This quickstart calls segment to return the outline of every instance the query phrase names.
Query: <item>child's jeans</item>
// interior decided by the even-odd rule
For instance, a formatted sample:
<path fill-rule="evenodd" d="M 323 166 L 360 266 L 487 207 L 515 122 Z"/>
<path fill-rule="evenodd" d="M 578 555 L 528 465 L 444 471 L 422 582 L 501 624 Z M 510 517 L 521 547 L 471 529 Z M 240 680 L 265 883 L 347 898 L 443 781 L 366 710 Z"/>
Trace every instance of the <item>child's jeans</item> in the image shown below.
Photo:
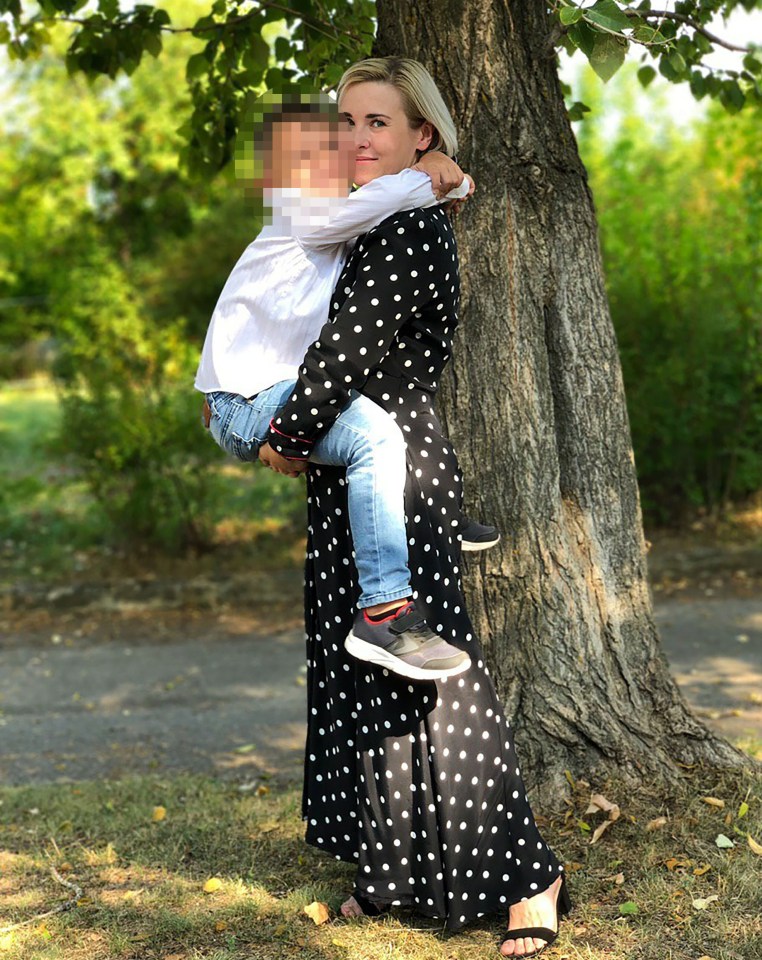
<path fill-rule="evenodd" d="M 309 463 L 347 467 L 349 522 L 352 534 L 360 589 L 359 609 L 412 595 L 404 514 L 404 493 L 406 477 L 405 440 L 394 419 L 376 403 L 353 389 L 348 403 L 326 433 L 315 442 Z M 234 393 L 215 391 L 206 395 L 211 412 L 209 431 L 223 450 L 242 461 L 255 462 L 272 417 L 285 404 L 294 388 L 295 380 L 282 380 L 248 399 Z"/>

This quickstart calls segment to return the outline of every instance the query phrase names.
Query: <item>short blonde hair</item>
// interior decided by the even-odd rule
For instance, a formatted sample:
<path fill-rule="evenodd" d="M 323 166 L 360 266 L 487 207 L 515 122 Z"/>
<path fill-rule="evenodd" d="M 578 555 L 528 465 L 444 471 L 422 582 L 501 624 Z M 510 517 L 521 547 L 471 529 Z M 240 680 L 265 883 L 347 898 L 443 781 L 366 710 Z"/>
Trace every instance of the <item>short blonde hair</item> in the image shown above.
<path fill-rule="evenodd" d="M 433 79 L 427 69 L 419 61 L 402 57 L 367 58 L 350 66 L 341 77 L 337 89 L 338 100 L 348 87 L 357 83 L 370 82 L 384 82 L 394 85 L 400 92 L 405 112 L 411 127 L 417 130 L 426 120 L 434 126 L 434 134 L 431 144 L 424 153 L 437 150 L 453 157 L 457 150 L 457 138 L 456 129 L 450 113 Z"/>

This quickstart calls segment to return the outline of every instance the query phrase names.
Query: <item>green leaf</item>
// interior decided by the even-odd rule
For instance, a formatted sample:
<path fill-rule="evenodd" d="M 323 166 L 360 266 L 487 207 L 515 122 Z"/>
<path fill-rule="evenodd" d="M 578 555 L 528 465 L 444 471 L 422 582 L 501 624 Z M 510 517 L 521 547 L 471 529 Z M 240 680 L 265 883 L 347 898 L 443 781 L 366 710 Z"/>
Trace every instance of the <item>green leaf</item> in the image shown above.
<path fill-rule="evenodd" d="M 589 26 L 584 20 L 570 27 L 568 34 L 579 49 L 589 58 L 593 50 L 598 32 Z"/>
<path fill-rule="evenodd" d="M 692 71 L 689 83 L 691 92 L 696 99 L 699 100 L 703 98 L 707 92 L 704 75 L 697 71 Z"/>
<path fill-rule="evenodd" d="M 670 64 L 674 69 L 677 74 L 683 73 L 686 68 L 686 63 L 684 58 L 680 52 L 676 49 L 672 49 L 668 55 Z"/>
<path fill-rule="evenodd" d="M 560 20 L 562 24 L 569 25 L 573 24 L 582 19 L 584 13 L 580 8 L 572 6 L 563 7 L 560 12 Z"/>
<path fill-rule="evenodd" d="M 592 7 L 583 11 L 587 20 L 611 30 L 620 31 L 624 29 L 628 29 L 631 25 L 629 19 L 622 11 L 614 0 L 599 0 Z"/>
<path fill-rule="evenodd" d="M 274 50 L 276 59 L 281 62 L 286 62 L 291 59 L 294 52 L 291 42 L 286 37 L 279 37 L 275 39 Z"/>
<path fill-rule="evenodd" d="M 567 110 L 567 115 L 570 121 L 575 121 L 583 119 L 585 113 L 591 110 L 587 105 L 579 101 L 574 101 Z"/>
<path fill-rule="evenodd" d="M 751 73 L 756 75 L 762 72 L 762 61 L 756 58 L 753 54 L 749 53 L 743 57 L 743 66 Z"/>
<path fill-rule="evenodd" d="M 189 82 L 202 76 L 203 74 L 208 73 L 210 65 L 204 53 L 196 53 L 191 56 L 188 61 L 186 67 L 186 79 Z"/>
<path fill-rule="evenodd" d="M 119 13 L 119 0 L 98 0 L 98 10 L 111 20 L 115 19 Z"/>
<path fill-rule="evenodd" d="M 338 83 L 344 71 L 344 67 L 343 64 L 337 63 L 327 65 L 324 71 L 324 76 L 326 84 L 329 88 L 335 87 Z"/>
<path fill-rule="evenodd" d="M 734 842 L 724 834 L 719 834 L 716 838 L 715 843 L 718 848 L 731 848 L 735 846 Z"/>
<path fill-rule="evenodd" d="M 614 75 L 624 62 L 627 43 L 610 34 L 597 34 L 595 41 L 595 45 L 589 60 L 593 69 L 605 83 Z"/>
<path fill-rule="evenodd" d="M 162 50 L 162 40 L 161 36 L 158 32 L 146 31 L 143 34 L 143 41 L 145 48 L 154 58 L 158 57 Z"/>
<path fill-rule="evenodd" d="M 636 903 L 632 901 L 628 901 L 619 905 L 619 913 L 626 916 L 629 915 L 635 915 L 639 913 L 639 909 Z"/>
<path fill-rule="evenodd" d="M 737 817 L 740 818 L 746 816 L 749 810 L 749 805 L 743 800 L 740 805 L 738 810 Z"/>
<path fill-rule="evenodd" d="M 656 75 L 656 71 L 651 65 L 645 65 L 637 71 L 637 77 L 639 81 L 644 88 L 647 88 Z"/>
<path fill-rule="evenodd" d="M 745 96 L 738 83 L 734 80 L 722 81 L 722 88 L 719 95 L 720 102 L 728 113 L 734 114 L 741 110 L 745 103 Z"/>

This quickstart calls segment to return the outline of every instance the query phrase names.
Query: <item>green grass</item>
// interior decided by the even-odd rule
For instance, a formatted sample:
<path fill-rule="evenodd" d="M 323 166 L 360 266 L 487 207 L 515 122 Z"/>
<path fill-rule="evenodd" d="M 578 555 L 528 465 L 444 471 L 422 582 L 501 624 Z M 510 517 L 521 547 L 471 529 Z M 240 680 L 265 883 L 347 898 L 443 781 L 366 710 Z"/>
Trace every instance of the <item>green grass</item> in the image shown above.
<path fill-rule="evenodd" d="M 55 389 L 48 383 L 41 381 L 25 384 L 2 384 L 0 388 L 0 525 L 2 536 L 0 543 L 0 575 L 11 576 L 19 572 L 37 577 L 48 572 L 61 573 L 77 562 L 74 558 L 77 552 L 102 543 L 105 533 L 105 521 L 83 482 L 72 468 L 57 460 L 51 452 L 51 445 L 59 428 L 60 411 Z"/>
<path fill-rule="evenodd" d="M 452 935 L 444 931 L 442 923 L 399 908 L 381 919 L 344 920 L 337 911 L 351 889 L 354 869 L 304 844 L 297 783 L 242 793 L 236 785 L 195 776 L 5 788 L 0 791 L 0 887 L 3 917 L 0 927 L 22 921 L 70 897 L 69 892 L 50 878 L 50 863 L 84 890 L 82 900 L 74 910 L 0 935 L 0 955 L 19 960 L 168 960 L 249 960 L 367 960 L 385 957 L 409 960 L 469 960 L 495 956 L 503 918 L 494 914 Z M 695 770 L 670 795 L 645 786 L 637 791 L 615 782 L 575 785 L 565 816 L 550 820 L 537 816 L 543 834 L 566 864 L 574 907 L 552 955 L 584 960 L 751 960 L 762 955 L 762 859 L 748 846 L 747 833 L 762 843 L 762 776 L 746 770 L 726 774 Z M 621 817 L 591 846 L 590 831 L 602 815 L 586 814 L 591 792 L 600 792 L 621 806 Z M 302 910 L 314 900 L 327 903 L 330 921 L 317 926 Z M 714 841 L 721 833 L 733 839 L 735 847 L 721 850 Z M 222 881 L 218 890 L 205 894 L 204 882 L 215 877 Z M 667 823 L 650 832 L 645 825 L 662 815 Z M 166 809 L 165 819 L 155 822 L 151 816 L 158 805 Z M 724 801 L 722 808 L 706 803 L 707 796 Z M 623 904 L 634 904 L 635 913 L 622 913 Z"/>
<path fill-rule="evenodd" d="M 133 544 L 126 548 L 118 532 L 113 529 L 73 463 L 56 452 L 56 436 L 60 429 L 61 408 L 53 385 L 44 379 L 23 383 L 0 383 L 0 586 L 22 579 L 54 581 L 98 577 L 107 569 L 110 575 L 132 575 L 135 564 L 139 570 L 162 568 L 175 573 L 183 558 L 158 555 Z M 221 453 L 215 482 L 219 494 L 210 507 L 210 517 L 214 532 L 215 559 L 198 563 L 198 558 L 189 558 L 201 572 L 205 562 L 212 565 L 250 563 L 277 567 L 301 562 L 304 527 L 304 484 L 226 457 Z"/>

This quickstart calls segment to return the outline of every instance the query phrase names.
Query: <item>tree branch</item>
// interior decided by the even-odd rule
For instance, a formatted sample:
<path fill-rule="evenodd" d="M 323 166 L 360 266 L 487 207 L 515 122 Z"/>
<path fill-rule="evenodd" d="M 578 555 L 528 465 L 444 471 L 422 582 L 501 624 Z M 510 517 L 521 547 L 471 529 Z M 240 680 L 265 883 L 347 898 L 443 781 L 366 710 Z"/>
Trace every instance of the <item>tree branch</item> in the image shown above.
<path fill-rule="evenodd" d="M 299 11 L 279 3 L 263 0 L 257 8 L 245 14 L 214 23 L 202 28 L 190 27 L 174 27 L 161 24 L 160 31 L 170 33 L 201 33 L 243 23 L 255 17 L 265 8 L 277 10 L 292 15 L 330 38 L 334 38 L 340 34 L 345 36 L 356 43 L 362 43 L 362 38 L 348 31 L 337 28 L 333 24 L 307 17 Z M 90 19 L 64 16 L 50 18 L 58 22 L 67 22 L 82 25 L 87 25 Z M 333 33 L 321 29 L 328 26 Z"/>
<path fill-rule="evenodd" d="M 692 18 L 686 15 L 670 11 L 659 11 L 655 10 L 641 11 L 622 10 L 626 16 L 636 17 L 643 20 L 654 18 L 667 19 L 687 24 L 704 36 L 711 42 L 730 50 L 744 53 L 751 52 L 749 48 L 734 45 L 713 34 Z"/>

